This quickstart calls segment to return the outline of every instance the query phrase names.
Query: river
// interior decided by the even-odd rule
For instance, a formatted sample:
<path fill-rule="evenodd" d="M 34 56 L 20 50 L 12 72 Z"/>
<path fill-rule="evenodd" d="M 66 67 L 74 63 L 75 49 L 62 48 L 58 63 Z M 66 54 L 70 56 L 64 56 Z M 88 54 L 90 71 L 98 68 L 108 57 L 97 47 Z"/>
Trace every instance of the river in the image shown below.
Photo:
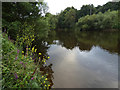
<path fill-rule="evenodd" d="M 43 48 L 45 49 L 40 49 L 42 53 L 46 53 L 51 57 L 47 60 L 46 64 L 47 62 L 46 66 L 47 66 L 51 65 L 52 73 L 53 78 L 52 76 L 53 87 L 58 88 L 118 88 L 118 46 L 117 48 L 118 42 L 118 32 L 106 32 L 108 31 L 100 32 L 88 31 L 84 32 L 74 32 L 68 31 L 70 32 L 56 31 L 58 32 L 52 31 L 46 41 L 45 41 L 43 46 L 39 45 L 39 48 Z"/>

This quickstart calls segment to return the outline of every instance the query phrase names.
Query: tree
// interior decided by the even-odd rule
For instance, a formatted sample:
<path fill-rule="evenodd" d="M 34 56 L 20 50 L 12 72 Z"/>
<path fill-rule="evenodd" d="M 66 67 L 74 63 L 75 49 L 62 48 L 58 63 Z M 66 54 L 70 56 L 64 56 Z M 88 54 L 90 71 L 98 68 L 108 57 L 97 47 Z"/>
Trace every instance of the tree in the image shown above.
<path fill-rule="evenodd" d="M 118 10 L 119 6 L 119 4 L 120 2 L 109 2 L 107 3 L 102 6 L 98 5 L 96 8 L 96 13 L 102 12 L 103 13 L 109 10 L 110 8 L 110 11 L 117 10 Z"/>
<path fill-rule="evenodd" d="M 35 31 L 37 35 L 38 32 L 47 33 L 46 28 L 50 27 L 46 24 L 49 24 L 42 18 L 43 16 L 41 15 L 45 14 L 48 8 L 44 2 L 3 2 L 2 5 L 2 16 L 3 16 L 2 18 L 3 26 L 1 27 L 6 28 L 7 28 L 8 33 L 11 37 L 11 38 L 15 40 L 16 39 L 16 35 L 19 34 L 18 31 L 19 30 L 23 31 L 21 30 L 23 30 L 22 24 L 25 22 L 28 24 L 26 25 L 30 25 L 34 26 L 34 33 Z M 46 35 L 48 34 L 43 34 Z M 44 26 L 41 26 L 42 25 Z"/>
<path fill-rule="evenodd" d="M 91 4 L 87 5 L 83 5 L 80 10 L 77 11 L 77 19 L 79 19 L 79 18 L 87 15 L 91 15 L 95 13 L 96 10 L 93 4 L 89 5 Z"/>
<path fill-rule="evenodd" d="M 49 24 L 50 30 L 52 30 L 56 29 L 56 24 L 57 26 L 58 20 L 57 15 L 53 15 L 50 13 L 46 13 L 45 17 Z"/>
<path fill-rule="evenodd" d="M 60 28 L 64 29 L 67 28 L 73 28 L 75 24 L 76 18 L 76 9 L 73 8 L 75 7 L 69 7 L 67 8 L 58 15 L 58 22 L 57 27 Z"/>
<path fill-rule="evenodd" d="M 112 11 L 112 13 L 109 9 L 108 11 L 104 13 L 104 14 L 100 12 L 98 14 L 88 15 L 84 16 L 86 17 L 81 17 L 76 24 L 77 28 L 80 30 L 97 30 L 110 29 L 118 27 L 117 26 L 118 21 L 117 20 L 117 11 Z"/>
<path fill-rule="evenodd" d="M 75 24 L 76 14 L 76 13 L 74 9 L 70 9 L 65 15 L 65 20 L 64 21 L 66 28 L 73 28 Z"/>

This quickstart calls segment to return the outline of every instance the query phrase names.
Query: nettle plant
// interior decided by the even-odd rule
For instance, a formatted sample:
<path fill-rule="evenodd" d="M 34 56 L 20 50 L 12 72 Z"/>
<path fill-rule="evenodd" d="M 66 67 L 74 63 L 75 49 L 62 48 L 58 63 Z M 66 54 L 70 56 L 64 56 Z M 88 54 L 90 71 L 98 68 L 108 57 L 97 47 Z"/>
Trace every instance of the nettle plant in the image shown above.
<path fill-rule="evenodd" d="M 42 72 L 40 70 L 40 63 L 46 63 L 46 60 L 41 60 L 41 57 L 42 53 L 39 53 L 39 56 L 37 62 L 33 62 L 35 61 L 35 54 L 37 50 L 34 45 L 32 48 L 32 43 L 35 39 L 34 33 L 32 29 L 33 29 L 32 26 L 27 26 L 27 24 L 25 24 L 25 27 L 27 27 L 23 30 L 21 35 L 17 35 L 17 38 L 15 42 L 15 46 L 11 41 L 10 43 L 10 39 L 6 38 L 8 37 L 7 34 L 4 34 L 3 42 L 2 44 L 3 48 L 2 71 L 3 76 L 2 74 L 3 79 L 2 82 L 3 82 L 2 85 L 3 88 L 38 88 L 49 89 L 50 87 L 50 83 L 47 78 L 48 74 L 42 75 Z M 26 48 L 26 50 L 23 50 L 23 46 L 27 47 Z"/>

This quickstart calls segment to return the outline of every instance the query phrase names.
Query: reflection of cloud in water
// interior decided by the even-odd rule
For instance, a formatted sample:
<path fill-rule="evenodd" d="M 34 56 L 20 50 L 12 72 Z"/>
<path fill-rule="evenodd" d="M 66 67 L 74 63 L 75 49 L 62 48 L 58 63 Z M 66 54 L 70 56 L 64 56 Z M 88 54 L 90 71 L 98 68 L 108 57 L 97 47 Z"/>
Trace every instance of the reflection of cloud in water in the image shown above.
<path fill-rule="evenodd" d="M 89 52 L 87 51 L 80 51 L 78 47 L 75 48 L 71 50 L 65 49 L 67 48 L 62 47 L 59 45 L 51 45 L 51 46 L 48 51 L 49 54 L 51 58 L 47 61 L 47 63 L 51 63 L 53 64 L 54 78 L 55 78 L 54 80 L 55 84 L 54 82 L 55 87 L 64 87 L 62 88 L 69 87 L 73 87 L 83 88 L 90 87 L 95 88 L 93 87 L 103 88 L 107 87 L 108 88 L 117 88 L 118 67 L 117 62 L 118 62 L 118 58 L 116 54 L 110 54 L 106 51 L 105 50 L 100 48 L 101 47 L 92 47 L 92 48 Z"/>
<path fill-rule="evenodd" d="M 106 78 L 110 77 L 109 78 L 113 79 L 113 77 L 114 77 L 113 75 L 118 76 L 116 75 L 118 75 L 118 56 L 114 54 L 113 55 L 108 53 L 109 52 L 106 52 L 102 49 L 98 47 L 93 47 L 90 52 L 86 53 L 82 53 L 83 57 L 84 55 L 84 59 L 83 59 L 79 61 L 81 64 L 82 65 L 85 67 L 90 68 L 88 69 L 93 70 L 97 73 L 102 74 L 100 75 L 104 74 L 105 76 L 105 74 L 109 76 Z M 81 54 L 81 53 L 82 52 L 78 53 L 78 56 L 75 56 L 79 58 L 79 54 Z M 116 78 L 114 78 L 116 80 L 118 79 Z M 109 75 L 110 73 L 111 75 Z"/>

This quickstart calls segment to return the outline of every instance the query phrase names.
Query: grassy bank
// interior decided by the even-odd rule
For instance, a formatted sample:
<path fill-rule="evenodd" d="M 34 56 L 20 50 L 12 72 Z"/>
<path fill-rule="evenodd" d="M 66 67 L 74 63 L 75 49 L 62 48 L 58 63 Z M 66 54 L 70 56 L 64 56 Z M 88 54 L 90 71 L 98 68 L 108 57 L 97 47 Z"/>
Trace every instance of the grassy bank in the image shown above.
<path fill-rule="evenodd" d="M 35 53 L 37 49 L 36 50 L 33 46 L 32 51 L 31 49 L 27 47 L 26 50 L 27 50 L 26 53 L 23 51 L 22 51 L 21 47 L 16 47 L 15 44 L 12 43 L 10 39 L 5 32 L 4 34 L 3 32 L 2 43 L 2 50 L 3 48 L 2 53 L 2 79 L 3 77 L 2 84 L 2 88 L 42 88 L 46 89 L 50 88 L 50 82 L 48 80 L 47 75 L 49 74 L 43 75 L 42 76 L 42 72 L 40 70 L 40 63 L 43 62 L 45 63 L 45 60 L 41 60 L 40 56 L 41 54 L 40 52 L 39 54 L 39 58 L 37 63 L 34 62 L 34 57 L 33 59 L 34 53 Z"/>

